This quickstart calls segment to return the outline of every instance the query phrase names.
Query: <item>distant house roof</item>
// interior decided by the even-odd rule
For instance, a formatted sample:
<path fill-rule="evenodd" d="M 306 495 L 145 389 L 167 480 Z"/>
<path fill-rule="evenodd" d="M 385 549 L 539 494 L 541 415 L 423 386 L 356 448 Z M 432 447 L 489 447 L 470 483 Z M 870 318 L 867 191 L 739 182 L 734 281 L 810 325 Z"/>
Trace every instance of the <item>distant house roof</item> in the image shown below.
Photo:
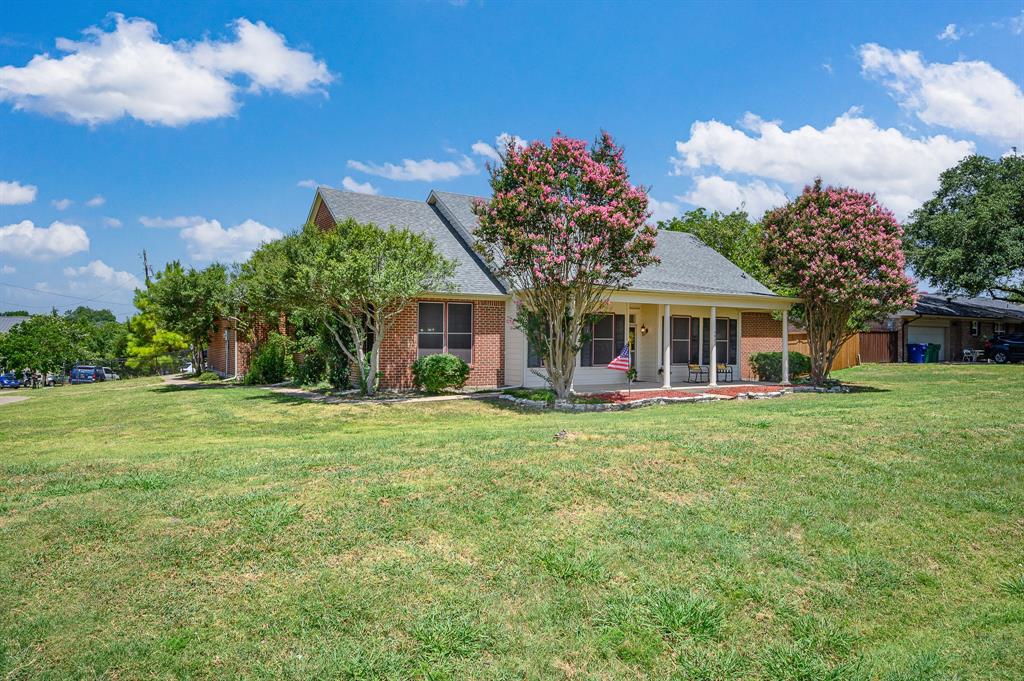
<path fill-rule="evenodd" d="M 15 326 L 31 318 L 27 316 L 0 316 L 0 333 L 6 333 L 12 329 Z"/>
<path fill-rule="evenodd" d="M 440 251 L 457 262 L 456 282 L 462 291 L 468 293 L 504 293 L 506 288 L 489 270 L 473 249 L 477 218 L 472 209 L 473 203 L 482 197 L 432 190 L 426 202 L 413 201 L 345 192 L 320 186 L 320 195 L 336 220 L 351 218 L 384 226 L 406 227 L 433 238 Z M 689 233 L 660 230 L 657 236 L 654 253 L 662 262 L 644 269 L 628 288 L 650 291 L 665 292 L 773 296 L 773 292 L 716 251 Z"/>
<path fill-rule="evenodd" d="M 913 312 L 920 315 L 931 316 L 963 317 L 977 319 L 1019 319 L 1024 320 L 1024 306 L 1002 301 L 985 298 L 952 297 L 925 293 L 919 295 Z"/>

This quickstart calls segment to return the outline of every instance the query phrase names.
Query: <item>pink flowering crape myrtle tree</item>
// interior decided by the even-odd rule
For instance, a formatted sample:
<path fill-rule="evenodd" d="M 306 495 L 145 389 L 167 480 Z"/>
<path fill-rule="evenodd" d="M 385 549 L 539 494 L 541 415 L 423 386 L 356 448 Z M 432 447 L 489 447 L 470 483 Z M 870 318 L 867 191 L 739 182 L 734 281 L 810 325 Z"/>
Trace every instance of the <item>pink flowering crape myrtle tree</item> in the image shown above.
<path fill-rule="evenodd" d="M 589 149 L 586 141 L 555 135 L 548 146 L 538 140 L 521 149 L 512 140 L 503 151 L 503 163 L 489 168 L 493 196 L 490 202 L 478 202 L 474 208 L 480 223 L 475 233 L 478 251 L 495 272 L 518 293 L 521 303 L 515 322 L 542 360 L 556 398 L 565 400 L 571 392 L 577 355 L 584 341 L 587 325 L 607 304 L 609 292 L 636 277 L 643 267 L 657 261 L 653 254 L 655 231 L 646 225 L 648 200 L 645 188 L 631 185 L 620 147 L 604 131 Z"/>
<path fill-rule="evenodd" d="M 868 322 L 881 320 L 887 315 L 914 305 L 916 284 L 905 274 L 905 260 L 902 248 L 902 228 L 890 211 L 879 204 L 872 195 L 848 188 L 824 187 L 819 179 L 789 204 L 769 212 L 763 219 L 766 261 L 776 274 L 781 284 L 804 300 L 795 313 L 807 330 L 811 359 L 811 380 L 817 386 L 827 381 L 831 365 L 844 342 L 864 328 Z"/>

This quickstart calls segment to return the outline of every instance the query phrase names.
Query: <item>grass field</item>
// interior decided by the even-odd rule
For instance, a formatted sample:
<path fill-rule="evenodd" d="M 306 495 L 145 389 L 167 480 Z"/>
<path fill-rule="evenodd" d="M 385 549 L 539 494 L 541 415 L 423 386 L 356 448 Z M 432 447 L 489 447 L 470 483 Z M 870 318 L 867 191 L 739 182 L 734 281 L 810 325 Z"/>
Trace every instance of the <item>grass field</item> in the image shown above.
<path fill-rule="evenodd" d="M 666 406 L 627 412 L 590 414 L 521 413 L 482 401 L 358 406 L 313 404 L 250 388 L 175 389 L 150 379 L 36 391 L 28 401 L 0 406 L 0 678 L 107 678 L 756 679 L 1024 679 L 1024 366 L 870 366 L 839 374 L 872 390 L 851 394 L 799 395 L 773 400 Z"/>

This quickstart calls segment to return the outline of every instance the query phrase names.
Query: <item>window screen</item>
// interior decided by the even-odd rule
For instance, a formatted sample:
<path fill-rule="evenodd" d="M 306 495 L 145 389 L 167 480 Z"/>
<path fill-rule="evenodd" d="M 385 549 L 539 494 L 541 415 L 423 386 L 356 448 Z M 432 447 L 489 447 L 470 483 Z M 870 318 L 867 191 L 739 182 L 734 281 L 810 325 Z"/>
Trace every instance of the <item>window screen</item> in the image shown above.
<path fill-rule="evenodd" d="M 592 342 L 593 346 L 592 363 L 597 366 L 609 364 L 615 356 L 614 347 L 614 317 L 611 315 L 605 315 L 593 324 L 593 338 Z"/>
<path fill-rule="evenodd" d="M 420 302 L 419 307 L 418 356 L 443 353 L 444 349 L 444 303 Z"/>
<path fill-rule="evenodd" d="M 460 303 L 448 303 L 448 312 L 447 345 L 449 353 L 462 359 L 467 363 L 471 363 L 472 357 L 472 342 L 473 308 L 472 304 Z"/>
<path fill-rule="evenodd" d="M 690 354 L 690 323 L 691 321 L 689 317 L 674 317 L 671 319 L 672 325 L 672 339 L 671 358 L 672 364 L 685 364 L 689 362 Z"/>

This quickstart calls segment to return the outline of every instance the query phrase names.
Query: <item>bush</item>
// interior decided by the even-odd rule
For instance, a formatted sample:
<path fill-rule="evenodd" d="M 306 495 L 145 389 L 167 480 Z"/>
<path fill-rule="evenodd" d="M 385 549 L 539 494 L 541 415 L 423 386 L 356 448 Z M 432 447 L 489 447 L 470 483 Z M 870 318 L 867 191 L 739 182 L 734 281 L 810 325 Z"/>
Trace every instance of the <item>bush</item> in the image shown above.
<path fill-rule="evenodd" d="M 264 343 L 260 345 L 250 358 L 249 368 L 245 376 L 245 383 L 250 385 L 257 384 L 270 384 L 282 382 L 291 374 L 294 368 L 289 349 L 289 338 L 272 331 Z"/>
<path fill-rule="evenodd" d="M 297 351 L 302 354 L 302 359 L 295 364 L 294 378 L 300 385 L 317 385 L 326 380 L 333 389 L 346 389 L 349 384 L 349 364 L 347 356 L 333 341 L 321 334 L 300 336 L 297 340 Z"/>
<path fill-rule="evenodd" d="M 468 378 L 469 366 L 461 359 L 449 354 L 436 354 L 418 358 L 412 365 L 415 385 L 430 393 L 437 393 L 446 389 L 461 388 Z"/>
<path fill-rule="evenodd" d="M 221 380 L 221 376 L 213 371 L 207 371 L 198 375 L 195 379 L 201 382 L 215 382 Z"/>
<path fill-rule="evenodd" d="M 750 355 L 750 362 L 760 381 L 773 382 L 779 382 L 782 378 L 782 352 L 763 352 Z M 810 358 L 802 353 L 789 351 L 789 370 L 790 377 L 810 373 Z"/>

